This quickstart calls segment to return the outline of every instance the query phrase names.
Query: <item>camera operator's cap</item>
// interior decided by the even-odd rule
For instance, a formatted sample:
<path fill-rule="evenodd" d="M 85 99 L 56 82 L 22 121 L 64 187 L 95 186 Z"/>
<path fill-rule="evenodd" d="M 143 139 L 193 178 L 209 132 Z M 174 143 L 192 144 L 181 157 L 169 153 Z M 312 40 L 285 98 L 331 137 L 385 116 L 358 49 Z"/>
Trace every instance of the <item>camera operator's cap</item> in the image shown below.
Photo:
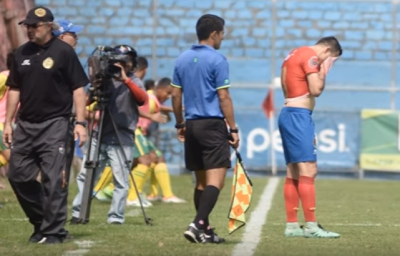
<path fill-rule="evenodd" d="M 54 18 L 53 14 L 52 13 L 48 8 L 41 6 L 40 6 L 32 9 L 28 12 L 25 20 L 21 21 L 17 24 L 21 25 L 20 24 L 32 25 L 36 24 L 40 22 L 53 22 Z"/>
<path fill-rule="evenodd" d="M 57 21 L 59 25 L 59 29 L 55 31 L 53 31 L 53 35 L 58 36 L 64 33 L 77 33 L 83 30 L 83 26 L 79 25 L 74 25 L 71 21 L 64 19 L 63 20 L 59 20 Z"/>
<path fill-rule="evenodd" d="M 114 52 L 115 54 L 119 54 L 123 55 L 125 54 L 132 53 L 136 55 L 137 54 L 136 50 L 132 47 L 128 45 L 119 45 L 115 47 L 114 48 Z"/>

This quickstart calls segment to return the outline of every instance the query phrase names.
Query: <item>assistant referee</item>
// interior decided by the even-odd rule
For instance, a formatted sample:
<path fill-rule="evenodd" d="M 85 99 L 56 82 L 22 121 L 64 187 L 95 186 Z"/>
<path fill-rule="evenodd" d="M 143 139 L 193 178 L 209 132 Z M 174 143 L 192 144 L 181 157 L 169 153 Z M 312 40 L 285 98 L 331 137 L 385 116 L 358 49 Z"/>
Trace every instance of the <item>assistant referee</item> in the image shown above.
<path fill-rule="evenodd" d="M 231 167 L 230 156 L 230 146 L 228 142 L 228 131 L 224 119 L 228 122 L 233 139 L 231 143 L 233 147 L 237 147 L 239 142 L 231 98 L 228 90 L 230 86 L 229 73 L 229 66 L 226 59 L 218 50 L 224 37 L 224 20 L 217 16 L 208 14 L 202 16 L 197 23 L 196 28 L 199 44 L 194 46 L 189 50 L 185 52 L 176 60 L 172 82 L 173 90 L 173 97 L 172 102 L 178 130 L 178 138 L 184 142 L 186 168 L 195 172 L 196 180 L 196 188 L 194 194 L 194 201 L 197 212 L 195 219 L 189 226 L 184 235 L 189 241 L 197 243 L 221 243 L 225 240 L 217 236 L 210 227 L 208 218 L 218 199 L 219 194 L 224 185 L 224 181 L 227 169 Z M 185 106 L 185 123 L 182 114 L 182 90 Z"/>
<path fill-rule="evenodd" d="M 11 154 L 8 177 L 11 185 L 23 210 L 34 228 L 34 232 L 28 240 L 32 243 L 62 243 L 67 235 L 67 231 L 63 228 L 67 218 L 67 197 L 68 191 L 65 166 L 68 123 L 74 99 L 76 110 L 77 121 L 74 130 L 75 140 L 80 139 L 81 145 L 86 141 L 87 135 L 85 117 L 85 92 L 83 86 L 87 85 L 89 81 L 75 52 L 71 46 L 52 35 L 54 17 L 51 11 L 44 7 L 36 7 L 28 12 L 26 19 L 18 23 L 26 25 L 29 42 L 16 49 L 14 63 L 11 68 L 7 84 L 10 88 L 7 100 L 7 110 L 3 136 L 3 140 L 11 149 Z M 19 102 L 20 106 L 14 134 L 11 124 Z M 36 181 L 39 169 L 41 170 L 42 184 Z"/>

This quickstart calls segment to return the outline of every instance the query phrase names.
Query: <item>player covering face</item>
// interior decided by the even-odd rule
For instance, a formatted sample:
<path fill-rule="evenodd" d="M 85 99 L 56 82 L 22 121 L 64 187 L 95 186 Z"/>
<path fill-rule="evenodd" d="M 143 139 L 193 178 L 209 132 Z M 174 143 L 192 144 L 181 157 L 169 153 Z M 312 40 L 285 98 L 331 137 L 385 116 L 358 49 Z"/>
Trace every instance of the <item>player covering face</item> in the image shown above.
<path fill-rule="evenodd" d="M 317 164 L 315 130 L 314 124 L 312 118 L 312 112 L 315 106 L 315 98 L 321 95 L 325 86 L 325 77 L 335 61 L 342 53 L 341 47 L 337 39 L 333 37 L 327 37 L 320 39 L 314 46 L 306 46 L 295 49 L 289 53 L 282 65 L 281 76 L 282 89 L 285 97 L 285 105 L 279 116 L 278 124 L 282 140 L 283 149 L 287 167 L 287 175 L 284 187 L 284 192 L 287 220 L 287 226 L 284 234 L 289 237 L 298 236 L 302 236 L 310 238 L 336 238 L 341 235 L 324 230 L 316 221 L 315 212 L 316 206 L 314 182 L 317 172 Z M 297 215 L 300 200 L 301 200 L 306 224 L 304 230 L 298 225 Z"/>

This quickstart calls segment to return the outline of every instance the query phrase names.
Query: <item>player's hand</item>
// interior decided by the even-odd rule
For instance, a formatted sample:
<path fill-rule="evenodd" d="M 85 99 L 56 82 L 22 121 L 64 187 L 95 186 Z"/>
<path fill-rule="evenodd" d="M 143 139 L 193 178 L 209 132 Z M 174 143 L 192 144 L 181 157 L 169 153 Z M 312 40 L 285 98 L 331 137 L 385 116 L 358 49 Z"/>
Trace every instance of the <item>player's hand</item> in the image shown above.
<path fill-rule="evenodd" d="M 4 128 L 2 138 L 3 142 L 7 148 L 11 148 L 12 140 L 13 130 L 11 124 L 4 124 Z"/>
<path fill-rule="evenodd" d="M 79 147 L 82 147 L 84 145 L 87 140 L 87 130 L 84 126 L 80 125 L 75 125 L 74 132 L 74 139 L 76 142 L 79 138 Z"/>
<path fill-rule="evenodd" d="M 151 115 L 151 120 L 158 123 L 165 124 L 167 121 L 167 117 L 163 114 L 160 112 L 156 113 L 155 113 Z"/>
<path fill-rule="evenodd" d="M 178 134 L 177 135 L 178 139 L 180 142 L 184 142 L 185 140 L 185 128 L 181 128 L 177 130 Z"/>
<path fill-rule="evenodd" d="M 118 78 L 117 79 L 124 82 L 128 78 L 126 74 L 125 69 L 123 67 L 120 63 L 115 63 L 114 65 L 120 68 L 121 70 L 121 76 Z"/>
<path fill-rule="evenodd" d="M 229 142 L 232 146 L 232 147 L 236 149 L 237 148 L 239 147 L 239 138 L 238 133 L 231 133 L 229 138 Z"/>
<path fill-rule="evenodd" d="M 323 71 L 326 76 L 330 70 L 333 66 L 338 57 L 329 57 L 321 64 L 321 68 L 323 68 Z"/>

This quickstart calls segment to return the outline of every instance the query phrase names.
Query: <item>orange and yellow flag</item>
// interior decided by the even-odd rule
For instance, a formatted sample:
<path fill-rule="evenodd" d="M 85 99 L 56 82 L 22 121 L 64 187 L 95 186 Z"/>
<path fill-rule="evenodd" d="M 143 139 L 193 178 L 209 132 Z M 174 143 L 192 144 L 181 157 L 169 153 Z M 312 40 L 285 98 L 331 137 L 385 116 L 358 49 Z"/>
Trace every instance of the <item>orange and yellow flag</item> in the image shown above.
<path fill-rule="evenodd" d="M 246 219 L 245 214 L 250 206 L 252 195 L 252 187 L 251 182 L 247 176 L 242 166 L 238 159 L 234 171 L 231 198 L 231 205 L 228 218 L 229 218 L 229 223 L 228 227 L 229 229 L 229 234 L 231 234 L 246 224 Z"/>

